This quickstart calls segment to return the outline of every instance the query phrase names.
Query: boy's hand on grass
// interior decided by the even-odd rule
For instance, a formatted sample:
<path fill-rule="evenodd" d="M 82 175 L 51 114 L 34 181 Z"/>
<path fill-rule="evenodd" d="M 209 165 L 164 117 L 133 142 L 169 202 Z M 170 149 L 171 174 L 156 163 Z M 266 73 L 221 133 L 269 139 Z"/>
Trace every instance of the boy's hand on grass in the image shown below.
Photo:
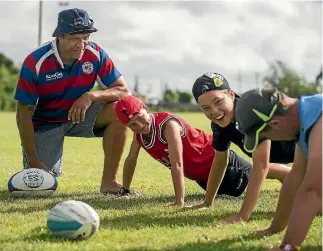
<path fill-rule="evenodd" d="M 197 205 L 185 206 L 184 209 L 185 211 L 192 210 L 204 210 L 209 208 L 211 206 L 207 205 L 204 201 L 203 203 Z"/>
<path fill-rule="evenodd" d="M 221 221 L 221 223 L 226 224 L 242 223 L 242 224 L 246 222 L 239 216 L 241 215 L 233 215 L 235 216 L 231 216 L 226 218 Z"/>
<path fill-rule="evenodd" d="M 261 237 L 264 236 L 269 236 L 277 233 L 280 231 L 275 231 L 271 226 L 265 229 L 258 230 L 256 231 L 256 235 L 261 236 Z"/>
<path fill-rule="evenodd" d="M 184 202 L 176 202 L 175 200 L 175 202 L 168 204 L 168 206 L 173 207 L 180 208 L 180 209 L 184 207 Z"/>

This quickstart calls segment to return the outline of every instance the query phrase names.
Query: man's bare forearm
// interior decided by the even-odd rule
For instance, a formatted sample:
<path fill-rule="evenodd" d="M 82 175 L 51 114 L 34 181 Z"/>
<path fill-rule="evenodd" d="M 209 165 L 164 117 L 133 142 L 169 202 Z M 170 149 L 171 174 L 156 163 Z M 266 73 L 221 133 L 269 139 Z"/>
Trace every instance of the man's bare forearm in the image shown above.
<path fill-rule="evenodd" d="M 19 132 L 22 145 L 25 152 L 27 156 L 29 162 L 35 162 L 39 161 L 37 153 L 35 148 L 34 137 L 34 128 L 32 122 L 32 116 L 34 112 L 35 108 L 35 106 L 31 105 L 27 105 L 19 102 L 17 108 L 16 117 L 17 125 Z"/>
<path fill-rule="evenodd" d="M 294 245 L 299 246 L 302 244 L 307 234 L 313 220 L 317 214 L 318 214 L 322 207 L 322 199 L 321 195 L 320 188 L 316 190 L 307 189 L 302 186 L 297 193 L 293 205 L 290 217 L 289 218 L 288 225 L 284 240 L 285 241 Z"/>
<path fill-rule="evenodd" d="M 274 217 L 274 218 L 271 224 L 271 228 L 276 232 L 278 232 L 284 230 L 287 224 L 288 220 L 292 207 L 295 196 L 299 188 L 303 178 L 303 174 L 294 170 L 292 169 L 285 179 L 284 183 L 281 190 L 279 199 L 276 211 Z"/>
<path fill-rule="evenodd" d="M 128 95 L 131 95 L 131 93 L 129 89 L 125 86 L 119 85 L 121 86 L 117 86 L 109 88 L 105 90 L 99 91 L 91 91 L 87 93 L 92 101 L 103 103 L 110 102 L 118 101 L 121 98 Z"/>

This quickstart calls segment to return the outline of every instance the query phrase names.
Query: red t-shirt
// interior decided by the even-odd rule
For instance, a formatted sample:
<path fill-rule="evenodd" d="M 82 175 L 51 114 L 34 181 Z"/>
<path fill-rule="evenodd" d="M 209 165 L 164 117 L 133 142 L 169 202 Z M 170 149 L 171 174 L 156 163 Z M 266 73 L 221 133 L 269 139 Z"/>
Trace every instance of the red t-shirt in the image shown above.
<path fill-rule="evenodd" d="M 163 136 L 163 128 L 166 122 L 172 119 L 176 119 L 180 124 L 182 128 L 182 133 L 181 135 L 183 147 L 183 153 L 184 175 L 188 178 L 197 181 L 207 181 L 208 179 L 210 169 L 216 152 L 212 146 L 212 135 L 206 133 L 199 129 L 193 128 L 181 118 L 179 116 L 165 112 L 161 112 L 159 113 L 152 113 L 152 136 L 150 142 L 144 142 L 142 134 L 138 133 L 136 135 L 136 139 L 141 146 L 141 147 L 145 149 L 147 153 L 170 169 L 171 167 L 168 149 L 168 144 Z"/>

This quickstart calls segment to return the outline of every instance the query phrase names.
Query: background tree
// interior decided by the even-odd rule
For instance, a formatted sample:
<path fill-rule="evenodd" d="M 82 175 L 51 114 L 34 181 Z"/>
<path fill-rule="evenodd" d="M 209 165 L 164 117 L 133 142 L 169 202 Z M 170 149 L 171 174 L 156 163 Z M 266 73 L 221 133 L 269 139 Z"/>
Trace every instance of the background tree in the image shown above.
<path fill-rule="evenodd" d="M 172 91 L 169 87 L 170 86 L 166 85 L 162 96 L 162 101 L 166 103 L 177 103 L 178 101 L 178 93 L 176 91 Z"/>
<path fill-rule="evenodd" d="M 185 92 L 177 91 L 178 99 L 179 102 L 181 103 L 190 104 L 192 103 L 192 99 L 193 97 L 191 93 L 187 92 Z"/>
<path fill-rule="evenodd" d="M 292 97 L 296 97 L 300 95 L 316 94 L 322 92 L 322 85 L 318 82 L 310 82 L 306 81 L 303 77 L 299 76 L 296 72 L 292 70 L 285 64 L 278 60 L 271 64 L 270 65 L 268 75 L 264 79 L 265 85 L 270 87 L 274 87 Z"/>
<path fill-rule="evenodd" d="M 0 53 L 0 110 L 11 110 L 11 111 L 15 110 L 16 104 L 15 100 L 13 98 L 19 73 L 19 69 L 15 66 L 14 62 L 5 56 L 4 54 Z"/>
<path fill-rule="evenodd" d="M 316 76 L 316 81 L 318 84 L 321 80 L 322 82 L 322 66 L 321 66 L 319 74 Z"/>

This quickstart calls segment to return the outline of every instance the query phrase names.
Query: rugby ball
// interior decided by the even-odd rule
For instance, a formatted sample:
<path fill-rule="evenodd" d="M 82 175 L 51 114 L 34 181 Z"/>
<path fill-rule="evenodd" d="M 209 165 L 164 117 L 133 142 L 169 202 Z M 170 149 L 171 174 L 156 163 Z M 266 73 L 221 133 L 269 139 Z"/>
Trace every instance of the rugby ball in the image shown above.
<path fill-rule="evenodd" d="M 39 196 L 46 197 L 51 195 L 57 188 L 58 184 L 57 180 L 53 175 L 46 171 L 42 169 L 31 168 L 29 169 L 25 169 L 15 174 L 9 179 L 8 184 L 8 189 L 14 197 L 35 197 Z"/>
<path fill-rule="evenodd" d="M 83 240 L 88 238 L 92 236 L 98 230 L 100 221 L 98 215 L 94 209 L 86 203 L 80 201 L 71 200 L 60 203 L 53 207 L 50 212 L 47 219 L 47 226 L 53 235 L 64 238 L 69 239 L 74 239 Z"/>

